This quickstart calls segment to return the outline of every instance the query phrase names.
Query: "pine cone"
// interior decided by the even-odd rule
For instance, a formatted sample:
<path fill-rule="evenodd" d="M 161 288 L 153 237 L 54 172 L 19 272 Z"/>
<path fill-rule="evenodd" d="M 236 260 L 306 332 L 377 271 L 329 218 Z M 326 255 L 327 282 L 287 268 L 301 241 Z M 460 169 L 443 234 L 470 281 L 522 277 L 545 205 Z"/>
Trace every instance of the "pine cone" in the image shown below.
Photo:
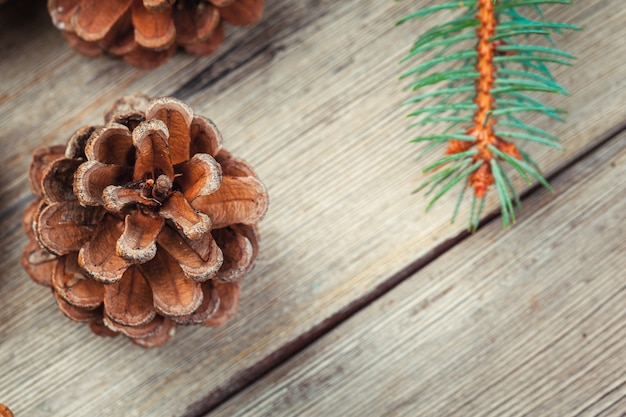
<path fill-rule="evenodd" d="M 34 153 L 29 175 L 31 189 L 38 198 L 26 209 L 23 226 L 30 240 L 22 256 L 22 264 L 35 282 L 51 287 L 59 308 L 73 320 L 88 322 L 95 334 L 124 334 L 141 346 L 150 347 L 164 344 L 173 333 L 176 323 L 218 326 L 232 316 L 237 309 L 242 278 L 252 267 L 258 252 L 257 222 L 264 216 L 268 201 L 266 190 L 248 164 L 222 149 L 220 133 L 211 120 L 195 115 L 188 106 L 173 98 L 148 99 L 144 96 L 132 96 L 118 100 L 106 116 L 105 126 L 80 128 L 70 139 L 68 145 L 41 148 Z"/>
<path fill-rule="evenodd" d="M 87 56 L 97 56 L 105 52 L 123 59 L 133 65 L 144 69 L 155 68 L 168 60 L 178 45 L 193 55 L 208 55 L 214 52 L 224 39 L 224 22 L 234 25 L 246 25 L 255 23 L 260 20 L 265 0 L 48 0 L 48 9 L 54 24 L 63 34 L 71 46 L 80 53 Z"/>
<path fill-rule="evenodd" d="M 10 409 L 2 404 L 0 404 L 0 417 L 14 417 L 14 416 Z M 2 0 L 0 0 L 0 5 L 2 2 Z"/>

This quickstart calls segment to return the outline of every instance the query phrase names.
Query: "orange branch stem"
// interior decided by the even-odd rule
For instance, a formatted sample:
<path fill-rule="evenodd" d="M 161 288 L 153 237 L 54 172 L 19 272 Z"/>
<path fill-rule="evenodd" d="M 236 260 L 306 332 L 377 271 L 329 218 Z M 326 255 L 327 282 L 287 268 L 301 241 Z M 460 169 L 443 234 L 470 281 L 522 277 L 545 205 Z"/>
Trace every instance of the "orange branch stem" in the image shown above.
<path fill-rule="evenodd" d="M 494 118 L 490 116 L 494 108 L 495 100 L 491 91 L 495 83 L 493 58 L 496 53 L 496 44 L 488 39 L 495 35 L 497 22 L 495 13 L 493 0 L 479 0 L 477 5 L 478 9 L 476 17 L 481 23 L 476 30 L 478 41 L 476 48 L 478 59 L 475 67 L 479 74 L 475 82 L 476 95 L 474 101 L 476 105 L 476 111 L 473 118 L 473 126 L 468 129 L 466 133 L 476 138 L 475 142 L 459 141 L 455 140 L 451 141 L 446 153 L 451 154 L 465 151 L 475 146 L 478 152 L 473 158 L 474 162 L 483 161 L 484 163 L 469 176 L 469 185 L 474 188 L 476 197 L 482 198 L 489 187 L 494 181 L 489 162 L 493 157 L 487 146 L 497 144 L 501 141 L 495 136 L 493 127 L 495 123 Z"/>
<path fill-rule="evenodd" d="M 476 147 L 478 151 L 473 160 L 481 160 L 485 162 L 469 177 L 469 184 L 473 187 L 478 198 L 482 198 L 489 187 L 494 181 L 489 162 L 493 157 L 487 146 L 495 143 L 496 139 L 493 128 L 495 121 L 490 115 L 494 108 L 495 100 L 491 91 L 494 85 L 494 67 L 493 60 L 496 50 L 495 44 L 488 39 L 495 35 L 497 22 L 495 17 L 494 4 L 493 0 L 479 0 L 477 18 L 481 22 L 476 31 L 478 42 L 476 49 L 478 57 L 476 67 L 479 75 L 476 81 L 476 96 L 474 100 L 477 107 L 473 120 L 474 126 L 467 132 L 476 138 Z"/>

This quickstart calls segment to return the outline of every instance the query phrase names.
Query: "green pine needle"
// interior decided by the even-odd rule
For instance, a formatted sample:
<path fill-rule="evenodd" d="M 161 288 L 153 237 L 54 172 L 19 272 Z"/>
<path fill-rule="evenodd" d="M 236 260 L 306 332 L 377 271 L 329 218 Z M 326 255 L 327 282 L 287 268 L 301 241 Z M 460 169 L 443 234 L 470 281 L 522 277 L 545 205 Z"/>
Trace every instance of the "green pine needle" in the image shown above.
<path fill-rule="evenodd" d="M 531 80 L 537 81 L 545 85 L 553 87 L 557 89 L 562 93 L 568 95 L 569 93 L 561 86 L 554 81 L 554 79 L 543 76 L 529 71 L 517 70 L 506 68 L 498 68 L 498 74 L 507 77 L 496 79 L 496 83 L 502 83 L 510 77 L 522 77 L 527 78 Z"/>
<path fill-rule="evenodd" d="M 463 67 L 459 69 L 448 70 L 429 75 L 411 84 L 407 87 L 412 89 L 415 91 L 420 88 L 430 85 L 438 83 L 442 81 L 449 81 L 469 79 L 473 80 L 479 75 L 477 71 L 470 67 Z M 400 78 L 405 78 L 404 74 Z"/>
<path fill-rule="evenodd" d="M 456 172 L 464 169 L 469 165 L 469 161 L 465 160 L 452 164 L 444 169 L 432 175 L 426 180 L 417 188 L 413 191 L 415 193 L 419 192 L 433 183 L 435 188 L 440 182 L 448 178 Z M 428 195 L 433 189 L 426 193 Z"/>
<path fill-rule="evenodd" d="M 434 41 L 441 37 L 445 37 L 452 34 L 459 33 L 469 28 L 474 28 L 479 25 L 479 22 L 472 17 L 467 18 L 462 18 L 454 21 L 447 24 L 438 26 L 427 32 L 417 39 L 412 49 L 414 49 Z"/>
<path fill-rule="evenodd" d="M 498 51 L 507 51 L 522 52 L 533 53 L 537 52 L 551 54 L 564 57 L 573 60 L 577 58 L 568 52 L 553 48 L 531 45 L 508 44 L 510 45 L 506 45 L 498 46 Z"/>
<path fill-rule="evenodd" d="M 461 140 L 470 141 L 476 140 L 473 136 L 467 135 L 460 133 L 450 133 L 448 134 L 442 134 L 422 136 L 413 139 L 409 142 L 435 141 Z"/>
<path fill-rule="evenodd" d="M 462 188 L 456 203 L 452 218 L 451 219 L 451 223 L 454 223 L 456 219 L 458 213 L 466 191 L 468 187 L 464 186 Z"/>
<path fill-rule="evenodd" d="M 430 165 L 423 170 L 423 173 L 426 173 L 447 163 L 459 159 L 465 159 L 477 154 L 477 150 L 472 150 L 447 156 L 438 160 L 438 161 Z"/>
<path fill-rule="evenodd" d="M 472 82 L 472 85 L 468 85 L 454 88 L 447 88 L 434 91 L 418 95 L 402 103 L 404 105 L 410 104 L 432 97 L 446 95 L 451 95 L 459 93 L 463 93 L 474 92 L 475 88 Z"/>
<path fill-rule="evenodd" d="M 520 104 L 527 103 L 539 109 L 538 111 L 543 112 L 545 116 L 552 118 L 561 122 L 566 120 L 558 114 L 564 114 L 568 113 L 565 110 L 553 108 L 546 106 L 538 100 L 531 97 L 525 94 L 518 92 L 507 92 L 506 95 L 511 97 L 516 100 L 508 99 L 504 99 L 500 97 L 498 99 L 499 104 L 511 106 L 519 106 Z M 514 114 L 512 113 L 506 116 L 510 117 Z"/>
<path fill-rule="evenodd" d="M 562 90 L 555 86 L 543 84 L 543 83 L 519 79 L 497 79 L 495 83 L 497 85 L 502 85 L 502 87 L 495 88 L 490 91 L 495 95 L 510 92 L 525 91 L 537 91 L 551 93 L 563 93 Z"/>
<path fill-rule="evenodd" d="M 468 123 L 472 121 L 472 116 L 461 117 L 463 116 L 448 116 L 446 117 L 442 117 L 425 119 L 409 125 L 409 128 L 426 124 L 433 123 L 443 123 L 447 122 L 456 123 L 464 123 L 462 122 Z"/>
<path fill-rule="evenodd" d="M 560 58 L 549 56 L 527 55 L 515 55 L 513 56 L 498 56 L 494 58 L 494 62 L 498 63 L 507 62 L 529 62 L 533 61 L 540 62 L 549 62 L 556 63 L 568 66 L 573 65 L 569 61 Z"/>
<path fill-rule="evenodd" d="M 537 34 L 540 35 L 549 35 L 551 32 L 538 28 L 531 28 L 527 29 L 523 29 L 511 30 L 501 33 L 495 35 L 490 38 L 490 41 L 496 41 L 494 40 L 504 39 L 516 36 Z"/>
<path fill-rule="evenodd" d="M 424 44 L 420 44 L 419 46 L 416 46 L 410 51 L 411 52 L 400 61 L 403 62 L 411 58 L 420 53 L 424 52 L 443 46 L 447 46 L 455 44 L 461 41 L 468 40 L 474 38 L 475 34 L 471 32 L 470 32 L 452 37 L 447 37 L 441 40 Z"/>
<path fill-rule="evenodd" d="M 480 167 L 483 163 L 482 161 L 478 161 L 455 176 L 453 175 L 451 179 L 445 184 L 433 198 L 429 203 L 426 210 L 428 211 L 439 198 L 440 198 L 448 191 L 462 180 L 464 180 L 473 172 Z"/>
<path fill-rule="evenodd" d="M 559 140 L 557 137 L 541 129 L 527 124 L 520 121 L 516 118 L 512 118 L 512 121 L 504 120 L 499 121 L 497 125 L 501 126 L 518 128 L 524 130 L 532 134 L 538 135 L 543 137 L 554 142 L 558 142 Z"/>
<path fill-rule="evenodd" d="M 440 64 L 452 61 L 477 57 L 477 52 L 473 50 L 464 50 L 445 56 L 432 59 L 429 61 L 421 63 L 416 66 L 402 75 L 402 78 L 415 74 L 420 74 L 424 72 L 429 70 L 439 64 Z"/>
<path fill-rule="evenodd" d="M 530 183 L 530 180 L 526 174 L 530 174 L 532 176 L 549 190 L 554 191 L 550 185 L 544 177 L 537 171 L 535 169 L 524 162 L 514 158 L 502 152 L 494 146 L 490 145 L 487 147 L 494 153 L 500 157 L 508 162 L 515 170 L 519 172 L 526 181 Z"/>
<path fill-rule="evenodd" d="M 553 141 L 540 136 L 535 135 L 521 132 L 507 131 L 503 131 L 497 130 L 498 137 L 499 136 L 506 140 L 506 138 L 514 138 L 536 142 L 559 150 L 563 150 L 563 148 L 560 144 Z"/>
<path fill-rule="evenodd" d="M 506 174 L 500 169 L 498 162 L 492 158 L 491 163 L 492 171 L 496 188 L 501 204 L 501 214 L 503 218 L 503 227 L 505 228 L 509 227 L 513 223 L 515 223 L 515 212 L 512 201 L 509 195 L 508 190 L 507 182 L 505 179 Z"/>
<path fill-rule="evenodd" d="M 505 9 L 510 9 L 518 7 L 535 5 L 552 4 L 572 4 L 572 0 L 517 0 L 519 1 L 497 2 L 495 8 L 496 11 L 501 11 Z"/>
<path fill-rule="evenodd" d="M 484 206 L 485 198 L 481 198 L 479 205 L 477 210 L 474 210 L 478 200 L 478 198 L 474 195 L 472 199 L 472 203 L 470 215 L 470 220 L 468 230 L 473 233 L 478 229 Z"/>
<path fill-rule="evenodd" d="M 412 112 L 408 114 L 409 117 L 418 115 L 426 113 L 441 113 L 452 110 L 476 110 L 476 103 L 461 103 L 459 104 L 452 104 L 432 106 L 433 107 L 419 109 Z"/>
<path fill-rule="evenodd" d="M 494 110 L 492 114 L 495 116 L 505 115 L 507 114 L 521 112 L 539 112 L 562 113 L 568 113 L 564 110 L 556 108 L 541 106 L 517 106 L 515 107 L 501 108 Z"/>
<path fill-rule="evenodd" d="M 564 23 L 554 22 L 544 22 L 546 21 L 537 22 L 530 20 L 524 19 L 523 21 L 513 20 L 500 23 L 498 27 L 501 30 L 531 29 L 541 29 L 551 31 L 555 31 L 564 29 L 571 30 L 582 30 L 582 28 L 576 25 Z"/>
<path fill-rule="evenodd" d="M 411 19 L 427 16 L 438 11 L 449 9 L 457 9 L 464 6 L 475 6 L 477 2 L 474 0 L 462 0 L 460 1 L 451 2 L 429 7 L 424 8 L 406 16 L 395 23 L 397 24 L 401 24 Z"/>

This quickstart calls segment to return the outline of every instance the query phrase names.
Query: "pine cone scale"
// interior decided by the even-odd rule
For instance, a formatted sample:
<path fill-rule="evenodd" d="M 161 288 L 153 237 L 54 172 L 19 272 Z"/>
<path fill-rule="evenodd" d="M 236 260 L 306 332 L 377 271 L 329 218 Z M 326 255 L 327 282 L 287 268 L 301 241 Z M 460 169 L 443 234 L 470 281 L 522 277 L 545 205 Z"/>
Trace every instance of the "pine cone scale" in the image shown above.
<path fill-rule="evenodd" d="M 173 165 L 168 150 L 169 146 L 168 141 L 168 130 L 166 125 L 158 119 L 154 119 L 149 121 L 143 122 L 132 132 L 133 142 L 136 149 L 136 158 L 133 176 L 133 181 L 141 181 L 149 179 L 155 179 L 160 175 L 167 175 L 170 179 L 174 177 Z"/>
<path fill-rule="evenodd" d="M 134 164 L 135 150 L 133 144 L 133 139 L 129 128 L 120 124 L 111 123 L 104 127 L 102 127 L 94 132 L 86 143 L 84 152 L 88 160 L 93 160 L 98 161 L 104 164 L 111 164 L 133 166 Z"/>
<path fill-rule="evenodd" d="M 71 26 L 79 37 L 88 42 L 95 42 L 103 40 L 113 27 L 118 20 L 124 15 L 131 5 L 133 0 L 118 0 L 96 1 L 82 0 L 74 12 L 70 20 Z"/>
<path fill-rule="evenodd" d="M 77 254 L 73 253 L 60 258 L 52 275 L 52 286 L 57 294 L 65 301 L 75 306 L 89 310 L 97 308 L 102 304 L 104 295 L 104 287 L 92 280 L 86 279 L 83 272 L 77 262 Z"/>
<path fill-rule="evenodd" d="M 190 156 L 190 144 L 191 140 L 190 133 L 190 128 L 193 118 L 193 112 L 187 105 L 180 101 L 171 99 L 167 100 L 161 99 L 156 99 L 151 102 L 146 109 L 145 116 L 147 120 L 160 120 L 166 128 L 168 133 L 167 138 L 167 143 L 172 166 L 189 160 Z"/>
<path fill-rule="evenodd" d="M 267 207 L 267 201 L 258 197 L 267 193 L 263 184 L 259 181 L 252 177 L 237 177 L 225 176 L 219 189 L 213 194 L 198 197 L 191 202 L 192 207 L 204 213 L 210 213 L 214 228 L 218 229 L 229 225 L 241 223 L 244 224 L 253 224 L 260 220 L 265 214 Z"/>
<path fill-rule="evenodd" d="M 51 286 L 51 277 L 58 261 L 57 256 L 40 247 L 38 243 L 33 240 L 28 243 L 23 252 L 21 259 L 21 263 L 31 278 L 40 285 Z"/>
<path fill-rule="evenodd" d="M 134 327 L 143 325 L 153 320 L 156 314 L 153 304 L 153 300 L 152 291 L 147 281 L 138 268 L 134 266 L 127 269 L 120 280 L 110 285 L 104 285 L 104 310 L 109 318 L 119 324 L 126 326 Z"/>
<path fill-rule="evenodd" d="M 106 284 L 110 284 L 120 280 L 123 274 L 131 263 L 118 256 L 116 252 L 117 241 L 123 233 L 124 223 L 112 215 L 107 214 L 97 226 L 90 240 L 83 245 L 79 252 L 78 260 L 79 264 L 92 278 L 101 283 Z"/>
<path fill-rule="evenodd" d="M 30 241 L 35 241 L 36 237 L 34 229 L 36 225 L 36 219 L 37 219 L 43 203 L 42 199 L 35 199 L 27 206 L 24 212 L 22 220 L 22 227 L 27 236 Z"/>
<path fill-rule="evenodd" d="M 100 207 L 84 207 L 77 201 L 65 201 L 67 202 L 55 203 L 46 206 L 40 211 L 37 222 L 37 234 L 39 243 L 45 248 L 51 252 L 58 255 L 62 255 L 80 250 L 84 243 L 88 241 L 92 234 L 97 224 L 102 217 L 104 213 Z"/>
<path fill-rule="evenodd" d="M 152 291 L 154 300 L 154 307 L 160 314 L 170 317 L 177 317 L 192 314 L 199 307 L 202 302 L 202 290 L 200 284 L 186 277 L 180 266 L 172 256 L 165 251 L 157 251 L 156 256 L 150 261 L 144 264 L 137 265 L 148 282 Z"/>
<path fill-rule="evenodd" d="M 169 48 L 161 51 L 149 50 L 141 47 L 133 41 L 135 46 L 131 51 L 126 54 L 123 54 L 124 61 L 136 67 L 143 69 L 150 69 L 158 67 L 169 59 L 174 53 L 176 49 L 176 45 L 174 44 Z"/>
<path fill-rule="evenodd" d="M 170 227 L 165 227 L 159 235 L 157 241 L 160 248 L 168 252 L 170 256 L 176 260 L 187 277 L 195 281 L 201 282 L 211 279 L 217 272 L 222 265 L 223 261 L 223 253 L 209 233 L 202 238 L 195 240 L 197 244 L 193 247 L 187 243 L 181 235 Z"/>
<path fill-rule="evenodd" d="M 199 239 L 193 240 L 189 239 L 182 233 L 177 233 L 189 247 L 205 262 L 216 262 L 215 268 L 219 268 L 223 261 L 223 255 L 221 250 L 218 246 L 216 249 L 216 243 L 212 233 L 206 235 Z"/>
<path fill-rule="evenodd" d="M 58 307 L 66 316 L 75 321 L 80 322 L 89 322 L 97 318 L 97 317 L 103 313 L 98 309 L 86 309 L 76 306 L 68 302 L 62 298 L 60 294 L 53 290 L 53 294 Z"/>
<path fill-rule="evenodd" d="M 93 126 L 84 126 L 76 131 L 70 138 L 67 145 L 65 152 L 65 157 L 68 158 L 84 160 L 86 157 L 85 152 L 85 148 L 88 141 L 93 133 L 97 128 Z"/>
<path fill-rule="evenodd" d="M 183 46 L 196 44 L 207 40 L 214 34 L 220 23 L 220 14 L 217 8 L 209 4 L 199 4 L 196 10 L 183 7 L 176 7 L 174 10 L 174 20 L 177 32 L 177 42 Z"/>
<path fill-rule="evenodd" d="M 47 7 L 53 23 L 57 28 L 64 31 L 68 30 L 71 17 L 82 0 L 48 0 Z"/>
<path fill-rule="evenodd" d="M 215 231 L 214 236 L 218 244 L 221 248 L 224 256 L 224 261 L 215 278 L 217 282 L 232 282 L 237 280 L 247 273 L 250 265 L 250 261 L 253 257 L 254 252 L 251 241 L 244 235 L 231 228 L 223 228 Z"/>
<path fill-rule="evenodd" d="M 203 154 L 208 154 L 215 158 L 220 152 L 222 148 L 222 138 L 220 132 L 212 121 L 201 116 L 194 116 L 190 128 L 190 134 L 194 139 L 190 144 L 190 155 Z"/>
<path fill-rule="evenodd" d="M 106 327 L 114 331 L 122 334 L 133 339 L 140 338 L 147 338 L 158 334 L 161 330 L 166 320 L 163 316 L 156 315 L 148 322 L 134 326 L 130 326 L 119 323 L 113 320 L 106 314 L 104 314 L 103 321 Z"/>
<path fill-rule="evenodd" d="M 220 23 L 211 35 L 210 37 L 203 41 L 196 43 L 191 44 L 183 45 L 185 51 L 191 54 L 199 56 L 209 55 L 215 52 L 222 43 L 225 37 L 225 29 L 224 25 L 221 21 Z"/>
<path fill-rule="evenodd" d="M 175 167 L 175 171 L 178 176 L 177 182 L 180 186 L 186 200 L 193 201 L 196 197 L 209 195 L 216 192 L 220 187 L 222 183 L 222 174 L 221 167 L 211 155 L 196 153 L 190 160 Z"/>
<path fill-rule="evenodd" d="M 191 240 L 197 240 L 211 229 L 212 225 L 210 217 L 203 213 L 197 211 L 193 208 L 180 192 L 174 192 L 160 210 L 160 215 L 169 220 L 173 221 L 177 228 L 181 229 L 184 235 Z"/>
<path fill-rule="evenodd" d="M 250 25 L 258 22 L 261 18 L 264 5 L 264 0 L 238 0 L 220 10 L 220 14 L 225 21 L 234 26 Z"/>
<path fill-rule="evenodd" d="M 173 317 L 172 320 L 177 323 L 182 325 L 201 324 L 216 314 L 219 309 L 220 301 L 219 294 L 210 280 L 207 284 L 202 286 L 203 296 L 203 300 L 199 308 L 192 314 L 180 317 Z"/>
<path fill-rule="evenodd" d="M 224 283 L 216 282 L 214 285 L 220 300 L 219 309 L 203 323 L 206 326 L 216 327 L 222 325 L 230 318 L 234 315 L 238 308 L 240 291 L 240 283 L 237 281 L 230 283 Z"/>
<path fill-rule="evenodd" d="M 42 194 L 46 199 L 52 203 L 74 200 L 76 199 L 72 185 L 74 173 L 80 164 L 79 160 L 64 158 L 59 158 L 49 164 L 43 172 L 41 182 Z"/>
<path fill-rule="evenodd" d="M 171 7 L 167 6 L 162 10 L 150 10 L 144 7 L 142 0 L 134 0 L 132 7 L 132 22 L 134 29 L 134 36 L 136 43 L 143 47 L 154 50 L 162 50 L 167 48 L 173 44 L 176 38 L 176 29 L 172 17 L 172 12 Z"/>
<path fill-rule="evenodd" d="M 55 160 L 65 156 L 65 146 L 53 146 L 51 147 L 42 147 L 34 152 L 28 175 L 29 183 L 31 190 L 36 196 L 41 197 L 43 192 L 42 189 L 42 180 L 45 167 Z"/>
<path fill-rule="evenodd" d="M 160 327 L 157 332 L 147 337 L 139 338 L 131 338 L 132 342 L 144 348 L 150 348 L 162 345 L 169 340 L 171 336 L 175 333 L 175 323 L 171 320 L 165 319 Z"/>
<path fill-rule="evenodd" d="M 24 214 L 22 226 L 29 240 L 22 254 L 21 263 L 31 278 L 40 285 L 51 287 L 51 278 L 56 266 L 58 260 L 57 256 L 44 249 L 37 243 L 35 234 L 33 228 L 35 225 L 35 219 L 40 211 L 42 204 L 42 200 L 33 200 L 26 209 Z"/>
<path fill-rule="evenodd" d="M 164 219 L 152 212 L 143 212 L 138 210 L 134 210 L 125 217 L 125 226 L 122 234 L 116 243 L 116 255 L 131 263 L 145 263 L 154 257 L 157 251 L 156 244 L 156 240 L 164 224 Z"/>
<path fill-rule="evenodd" d="M 73 187 L 73 191 L 79 202 L 84 205 L 95 206 L 103 206 L 104 202 L 103 197 L 105 188 L 112 185 L 117 186 L 131 182 L 133 172 L 131 167 L 119 165 L 105 164 L 94 160 L 82 163 L 77 169 L 74 178 Z"/>

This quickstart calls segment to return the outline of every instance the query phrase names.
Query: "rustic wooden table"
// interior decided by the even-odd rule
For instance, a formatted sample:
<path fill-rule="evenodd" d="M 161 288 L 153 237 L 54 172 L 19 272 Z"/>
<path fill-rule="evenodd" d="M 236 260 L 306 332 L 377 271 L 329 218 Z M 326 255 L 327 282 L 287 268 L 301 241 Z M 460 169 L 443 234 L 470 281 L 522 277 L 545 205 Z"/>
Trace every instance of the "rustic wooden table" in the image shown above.
<path fill-rule="evenodd" d="M 454 197 L 445 198 L 427 215 L 423 198 L 410 194 L 422 176 L 414 158 L 422 148 L 410 143 L 400 102 L 407 98 L 398 80 L 399 60 L 421 27 L 417 21 L 395 28 L 393 22 L 427 0 L 384 1 L 378 0 L 268 0 L 263 22 L 254 27 L 230 30 L 223 45 L 213 57 L 195 58 L 178 54 L 160 69 L 145 73 L 106 57 L 92 60 L 75 55 L 52 26 L 43 5 L 20 10 L 5 5 L 0 10 L 0 224 L 0 402 L 9 405 L 18 417 L 72 416 L 626 416 L 626 124 L 626 12 L 622 0 L 578 1 L 575 6 L 547 8 L 547 18 L 582 25 L 587 30 L 562 36 L 558 46 L 580 57 L 574 68 L 557 68 L 557 77 L 573 95 L 546 98 L 547 102 L 570 109 L 567 125 L 539 119 L 540 126 L 561 136 L 566 152 L 537 148 L 533 151 L 556 191 L 526 187 L 523 210 L 513 230 L 502 233 L 496 200 L 490 198 L 482 229 L 468 236 L 464 221 L 449 224 Z M 239 315 L 222 328 L 180 328 L 175 338 L 162 348 L 145 351 L 122 338 L 95 337 L 87 327 L 64 318 L 48 291 L 30 281 L 18 262 L 26 240 L 20 226 L 21 212 L 32 199 L 25 176 L 30 151 L 43 144 L 63 143 L 81 125 L 100 123 L 104 109 L 118 97 L 136 92 L 179 97 L 220 126 L 228 148 L 254 165 L 270 191 L 271 207 L 259 230 L 263 236 L 261 258 L 245 285 Z"/>

